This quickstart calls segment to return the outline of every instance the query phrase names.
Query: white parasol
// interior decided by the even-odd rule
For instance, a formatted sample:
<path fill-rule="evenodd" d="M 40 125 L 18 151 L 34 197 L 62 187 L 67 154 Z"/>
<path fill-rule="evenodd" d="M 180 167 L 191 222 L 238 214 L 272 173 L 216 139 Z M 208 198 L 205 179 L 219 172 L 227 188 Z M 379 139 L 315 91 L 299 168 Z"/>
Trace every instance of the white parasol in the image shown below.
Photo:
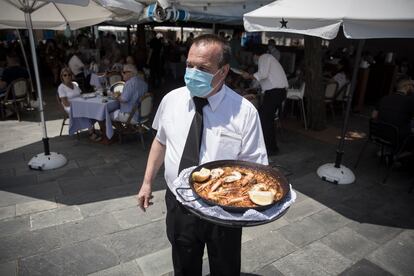
<path fill-rule="evenodd" d="M 262 31 L 296 33 L 320 37 L 326 39 L 334 39 L 342 25 L 346 38 L 361 39 L 359 43 L 352 76 L 350 97 L 348 100 L 346 114 L 342 131 L 341 139 L 338 145 L 335 163 L 325 164 L 318 168 L 317 174 L 324 180 L 339 184 L 350 184 L 354 182 L 355 177 L 352 171 L 341 164 L 346 133 L 351 107 L 352 98 L 355 88 L 358 67 L 365 39 L 374 38 L 414 38 L 414 1 L 410 0 L 322 0 L 278 0 L 244 15 L 244 26 L 247 31 Z"/>

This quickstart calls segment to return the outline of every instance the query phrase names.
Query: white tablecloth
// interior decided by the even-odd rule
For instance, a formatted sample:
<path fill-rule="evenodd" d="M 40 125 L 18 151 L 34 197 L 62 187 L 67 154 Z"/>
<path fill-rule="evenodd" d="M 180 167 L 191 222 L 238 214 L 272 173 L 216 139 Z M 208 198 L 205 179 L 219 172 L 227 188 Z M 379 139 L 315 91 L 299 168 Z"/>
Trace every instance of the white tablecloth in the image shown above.
<path fill-rule="evenodd" d="M 95 96 L 97 97 L 85 99 L 81 97 L 71 99 L 70 118 L 69 134 L 71 135 L 75 134 L 79 130 L 89 128 L 94 124 L 94 120 L 101 121 L 105 120 L 106 128 L 106 135 L 109 139 L 113 136 L 113 132 L 111 120 L 109 114 L 115 110 L 119 108 L 119 102 L 114 100 L 107 100 L 107 102 L 103 102 L 104 98 L 101 96 Z"/>

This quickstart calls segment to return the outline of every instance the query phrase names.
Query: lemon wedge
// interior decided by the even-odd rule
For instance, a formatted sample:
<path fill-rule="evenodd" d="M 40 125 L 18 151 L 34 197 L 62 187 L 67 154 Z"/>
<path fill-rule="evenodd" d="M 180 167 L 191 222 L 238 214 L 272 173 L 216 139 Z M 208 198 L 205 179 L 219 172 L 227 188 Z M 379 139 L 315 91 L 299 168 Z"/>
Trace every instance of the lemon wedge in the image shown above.
<path fill-rule="evenodd" d="M 268 205 L 272 203 L 274 199 L 274 194 L 270 191 L 258 191 L 252 190 L 254 191 L 249 191 L 249 197 L 252 202 L 258 205 L 263 206 Z"/>
<path fill-rule="evenodd" d="M 193 181 L 199 182 L 203 182 L 207 180 L 210 176 L 210 170 L 205 168 L 200 169 L 202 170 L 193 173 L 192 176 Z"/>

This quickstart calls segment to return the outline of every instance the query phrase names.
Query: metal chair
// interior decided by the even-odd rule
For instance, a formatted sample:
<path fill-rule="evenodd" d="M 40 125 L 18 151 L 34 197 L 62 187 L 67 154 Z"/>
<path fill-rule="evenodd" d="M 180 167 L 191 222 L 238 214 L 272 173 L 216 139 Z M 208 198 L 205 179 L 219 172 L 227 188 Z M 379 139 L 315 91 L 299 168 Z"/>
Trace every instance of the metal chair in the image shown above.
<path fill-rule="evenodd" d="M 307 121 L 305 107 L 304 103 L 305 83 L 303 82 L 300 87 L 301 88 L 297 89 L 291 88 L 287 89 L 287 94 L 286 99 L 294 101 L 299 101 L 299 102 L 301 108 L 301 112 L 304 123 L 304 126 L 306 130 L 308 129 L 307 126 Z"/>
<path fill-rule="evenodd" d="M 1 107 L 2 117 L 5 118 L 5 112 L 7 108 L 11 108 L 17 115 L 18 120 L 21 121 L 20 110 L 23 104 L 29 105 L 30 85 L 28 79 L 24 78 L 20 78 L 11 82 L 8 86 L 5 95 L 1 100 Z"/>
<path fill-rule="evenodd" d="M 125 135 L 139 133 L 143 149 L 145 150 L 144 134 L 151 131 L 151 127 L 146 124 L 149 122 L 151 114 L 153 107 L 153 94 L 147 93 L 141 97 L 139 104 L 134 107 L 129 116 L 126 122 L 113 121 L 113 124 L 118 133 L 119 140 L 122 144 L 122 137 Z M 136 112 L 139 112 L 139 122 L 131 122 L 133 117 Z"/>
<path fill-rule="evenodd" d="M 327 107 L 329 107 L 330 110 L 332 115 L 332 118 L 335 119 L 335 115 L 334 106 L 335 99 L 337 94 L 338 84 L 337 82 L 332 80 L 328 80 L 327 82 L 326 80 L 325 91 L 325 100 L 324 100 Z"/>
<path fill-rule="evenodd" d="M 59 109 L 61 112 L 63 116 L 60 132 L 59 136 L 62 136 L 63 129 L 65 125 L 69 127 L 70 122 L 66 122 L 68 119 L 69 121 L 69 116 L 64 108 L 62 104 L 61 99 L 57 93 L 56 96 L 56 97 Z M 80 139 L 79 135 L 79 131 L 76 132 L 77 137 L 78 141 Z"/>
<path fill-rule="evenodd" d="M 369 122 L 369 133 L 366 141 L 361 151 L 358 156 L 357 160 L 354 166 L 356 169 L 367 146 L 370 142 L 380 146 L 381 154 L 381 162 L 385 157 L 388 168 L 387 172 L 382 182 L 385 183 L 389 176 L 393 167 L 394 163 L 394 157 L 400 153 L 403 148 L 403 144 L 400 143 L 399 131 L 398 128 L 394 125 L 377 120 L 371 119 Z"/>
<path fill-rule="evenodd" d="M 339 103 L 341 106 L 341 110 L 343 115 L 346 109 L 346 105 L 349 98 L 351 83 L 349 82 L 347 82 L 339 89 L 334 97 L 334 103 Z"/>
<path fill-rule="evenodd" d="M 69 119 L 69 117 L 67 113 L 64 109 L 60 98 L 58 94 L 56 94 L 57 104 L 58 102 L 59 109 L 61 112 L 63 116 L 63 118 L 62 122 L 59 136 L 62 136 L 63 129 L 65 125 L 70 126 L 68 125 L 70 124 L 65 122 Z"/>

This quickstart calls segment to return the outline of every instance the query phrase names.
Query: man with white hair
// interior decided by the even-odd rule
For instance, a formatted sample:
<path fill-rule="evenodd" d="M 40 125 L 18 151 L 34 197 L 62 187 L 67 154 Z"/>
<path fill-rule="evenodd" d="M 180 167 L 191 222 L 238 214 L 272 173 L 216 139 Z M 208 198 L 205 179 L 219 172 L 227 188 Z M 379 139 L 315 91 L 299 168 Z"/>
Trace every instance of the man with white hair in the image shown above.
<path fill-rule="evenodd" d="M 114 112 L 110 114 L 112 120 L 115 121 L 126 122 L 130 114 L 134 107 L 138 104 L 140 99 L 148 90 L 148 86 L 146 82 L 142 78 L 137 75 L 137 69 L 135 65 L 129 64 L 124 64 L 122 72 L 123 78 L 125 82 L 125 85 L 121 94 L 116 98 L 120 103 L 120 109 L 115 110 Z M 133 118 L 132 118 L 131 122 L 137 122 L 139 119 L 139 115 L 136 111 Z"/>

